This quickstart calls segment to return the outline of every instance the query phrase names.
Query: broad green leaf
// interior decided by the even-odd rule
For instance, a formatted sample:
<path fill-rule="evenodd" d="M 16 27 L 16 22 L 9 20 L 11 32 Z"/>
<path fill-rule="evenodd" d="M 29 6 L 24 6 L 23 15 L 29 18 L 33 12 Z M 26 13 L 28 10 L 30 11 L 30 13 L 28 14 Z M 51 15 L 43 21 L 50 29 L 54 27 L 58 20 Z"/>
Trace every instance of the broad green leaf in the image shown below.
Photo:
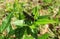
<path fill-rule="evenodd" d="M 44 24 L 55 23 L 56 23 L 56 21 L 48 19 L 39 19 L 34 23 L 37 25 Z"/>
<path fill-rule="evenodd" d="M 48 35 L 50 34 L 47 33 L 43 34 L 43 35 L 38 37 L 38 39 L 46 39 L 50 36 Z"/>

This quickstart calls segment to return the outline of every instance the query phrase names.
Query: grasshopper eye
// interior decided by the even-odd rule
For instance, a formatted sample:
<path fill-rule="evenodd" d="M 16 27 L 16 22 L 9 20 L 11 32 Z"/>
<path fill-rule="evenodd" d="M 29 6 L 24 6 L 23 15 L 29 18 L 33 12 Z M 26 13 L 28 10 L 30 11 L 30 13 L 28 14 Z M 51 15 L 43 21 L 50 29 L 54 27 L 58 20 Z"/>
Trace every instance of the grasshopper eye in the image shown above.
<path fill-rule="evenodd" d="M 8 13 L 7 13 L 2 16 L 4 17 L 8 16 Z"/>

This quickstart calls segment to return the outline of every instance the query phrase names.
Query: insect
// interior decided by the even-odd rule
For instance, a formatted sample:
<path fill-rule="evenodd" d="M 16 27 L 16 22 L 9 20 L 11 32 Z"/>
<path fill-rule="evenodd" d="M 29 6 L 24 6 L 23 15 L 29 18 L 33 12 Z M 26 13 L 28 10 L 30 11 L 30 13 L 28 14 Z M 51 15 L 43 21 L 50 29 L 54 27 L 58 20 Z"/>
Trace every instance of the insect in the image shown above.
<path fill-rule="evenodd" d="M 9 15 L 8 14 L 7 12 L 6 14 L 5 14 L 2 16 L 3 18 Z"/>

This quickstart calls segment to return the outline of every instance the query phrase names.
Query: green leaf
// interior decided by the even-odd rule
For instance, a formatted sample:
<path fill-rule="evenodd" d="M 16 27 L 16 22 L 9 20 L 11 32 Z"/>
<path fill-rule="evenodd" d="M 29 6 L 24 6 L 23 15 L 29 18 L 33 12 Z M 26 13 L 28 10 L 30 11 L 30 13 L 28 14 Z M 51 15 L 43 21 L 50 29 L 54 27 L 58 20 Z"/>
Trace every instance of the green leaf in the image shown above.
<path fill-rule="evenodd" d="M 43 16 L 39 16 L 39 19 L 45 19 L 43 18 L 47 19 L 51 16 L 49 15 L 45 15 Z"/>
<path fill-rule="evenodd" d="M 17 39 L 21 39 L 23 37 L 26 27 L 23 27 L 15 29 L 15 35 Z"/>
<path fill-rule="evenodd" d="M 50 34 L 47 33 L 43 34 L 43 35 L 38 37 L 38 39 L 46 39 L 50 36 L 48 35 Z"/>
<path fill-rule="evenodd" d="M 31 29 L 31 28 L 27 26 L 26 31 L 29 36 L 32 32 Z"/>
<path fill-rule="evenodd" d="M 28 35 L 24 35 L 24 39 L 35 39 L 33 37 Z"/>
<path fill-rule="evenodd" d="M 6 5 L 6 10 L 8 11 L 12 11 L 13 9 L 13 8 L 12 4 L 8 3 Z"/>
<path fill-rule="evenodd" d="M 2 35 L 1 34 L 0 39 L 4 39 L 4 36 Z"/>
<path fill-rule="evenodd" d="M 15 30 L 12 30 L 12 28 L 8 34 L 8 37 L 15 34 Z"/>
<path fill-rule="evenodd" d="M 55 23 L 56 23 L 56 21 L 48 19 L 39 19 L 34 23 L 37 25 L 44 24 Z"/>
<path fill-rule="evenodd" d="M 43 2 L 47 3 L 51 3 L 53 1 L 51 0 L 43 0 Z"/>
<path fill-rule="evenodd" d="M 19 20 L 24 19 L 24 15 L 23 12 L 24 8 L 23 7 L 23 3 L 19 3 L 19 2 L 20 1 L 16 0 L 15 1 L 13 5 L 13 10 L 15 14 L 15 15 Z"/>
<path fill-rule="evenodd" d="M 32 12 L 34 16 L 35 19 L 38 19 L 39 16 L 38 9 L 39 11 L 38 6 L 37 6 L 33 8 Z"/>
<path fill-rule="evenodd" d="M 31 35 L 36 39 L 39 37 L 37 35 L 38 33 L 37 29 L 32 29 L 32 31 Z"/>
<path fill-rule="evenodd" d="M 35 29 L 37 27 L 33 24 L 30 26 L 28 26 L 32 29 Z"/>
<path fill-rule="evenodd" d="M 12 16 L 12 13 L 11 13 L 5 18 L 7 19 L 3 20 L 2 25 L 0 28 L 0 32 L 3 32 L 10 24 Z"/>
<path fill-rule="evenodd" d="M 10 23 L 9 25 L 6 29 L 8 33 L 12 30 L 12 27 Z"/>

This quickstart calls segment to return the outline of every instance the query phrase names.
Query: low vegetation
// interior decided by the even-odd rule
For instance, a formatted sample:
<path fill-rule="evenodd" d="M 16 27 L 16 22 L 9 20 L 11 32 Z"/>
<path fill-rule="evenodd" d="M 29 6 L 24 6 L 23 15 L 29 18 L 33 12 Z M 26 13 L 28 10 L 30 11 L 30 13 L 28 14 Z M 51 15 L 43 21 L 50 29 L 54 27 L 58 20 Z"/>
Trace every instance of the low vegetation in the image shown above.
<path fill-rule="evenodd" d="M 60 0 L 28 0 L 30 1 L 26 0 L 22 0 L 24 1 L 20 0 L 9 0 L 11 1 L 5 0 L 7 1 L 3 0 L 0 0 L 0 39 L 60 39 Z"/>

